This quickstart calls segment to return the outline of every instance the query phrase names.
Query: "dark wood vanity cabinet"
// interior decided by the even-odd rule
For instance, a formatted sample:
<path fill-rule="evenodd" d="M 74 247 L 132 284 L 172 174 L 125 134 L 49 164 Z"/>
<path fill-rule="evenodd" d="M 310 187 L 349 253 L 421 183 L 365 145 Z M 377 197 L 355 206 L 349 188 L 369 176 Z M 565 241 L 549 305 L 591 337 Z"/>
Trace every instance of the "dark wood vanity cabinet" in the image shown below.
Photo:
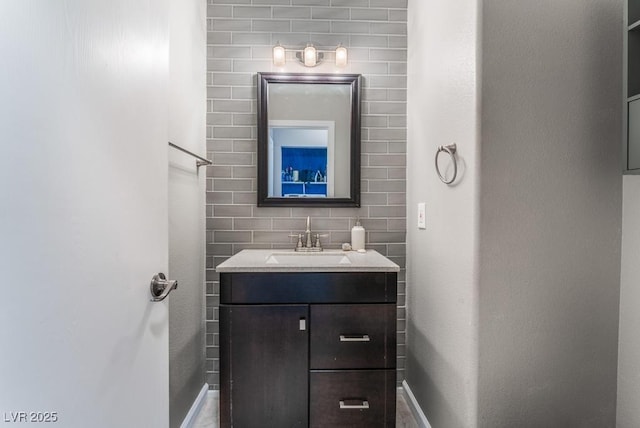
<path fill-rule="evenodd" d="M 395 427 L 396 361 L 396 302 L 397 272 L 261 273 L 221 273 L 220 338 L 220 418 L 222 427 L 247 428 L 262 427 Z"/>

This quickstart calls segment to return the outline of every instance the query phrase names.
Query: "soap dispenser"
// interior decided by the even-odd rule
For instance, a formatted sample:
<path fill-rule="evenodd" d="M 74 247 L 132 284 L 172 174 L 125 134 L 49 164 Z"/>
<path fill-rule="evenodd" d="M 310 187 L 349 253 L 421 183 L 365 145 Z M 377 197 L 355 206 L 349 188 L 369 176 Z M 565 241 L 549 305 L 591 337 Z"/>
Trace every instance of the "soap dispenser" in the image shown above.
<path fill-rule="evenodd" d="M 361 224 L 359 218 L 358 218 L 355 225 L 351 231 L 351 245 L 353 250 L 363 252 L 365 251 L 365 229 Z"/>

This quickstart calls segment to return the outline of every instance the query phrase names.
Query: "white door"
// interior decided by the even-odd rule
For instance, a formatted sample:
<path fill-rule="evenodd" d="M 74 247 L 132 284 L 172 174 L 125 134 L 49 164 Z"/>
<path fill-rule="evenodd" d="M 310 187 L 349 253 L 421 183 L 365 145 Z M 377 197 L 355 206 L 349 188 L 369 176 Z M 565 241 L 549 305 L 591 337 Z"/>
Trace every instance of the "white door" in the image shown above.
<path fill-rule="evenodd" d="M 0 2 L 0 236 L 0 421 L 50 421 L 53 427 L 168 427 L 168 302 L 150 303 L 149 282 L 155 273 L 167 271 L 167 155 L 168 8 L 167 1 L 111 0 L 105 2 L 10 0 Z"/>

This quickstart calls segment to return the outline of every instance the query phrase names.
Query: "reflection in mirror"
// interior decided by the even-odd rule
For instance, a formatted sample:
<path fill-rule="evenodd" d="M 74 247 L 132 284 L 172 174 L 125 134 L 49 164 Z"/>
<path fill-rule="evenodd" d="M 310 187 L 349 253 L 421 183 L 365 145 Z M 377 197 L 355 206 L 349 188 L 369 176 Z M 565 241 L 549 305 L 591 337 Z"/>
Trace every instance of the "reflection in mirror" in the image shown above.
<path fill-rule="evenodd" d="M 260 73 L 258 97 L 258 206 L 359 206 L 359 168 L 360 145 L 359 75 L 285 74 L 274 74 Z"/>
<path fill-rule="evenodd" d="M 316 121 L 294 120 L 289 121 L 269 120 L 269 197 L 335 197 L 335 123 L 331 121 Z"/>

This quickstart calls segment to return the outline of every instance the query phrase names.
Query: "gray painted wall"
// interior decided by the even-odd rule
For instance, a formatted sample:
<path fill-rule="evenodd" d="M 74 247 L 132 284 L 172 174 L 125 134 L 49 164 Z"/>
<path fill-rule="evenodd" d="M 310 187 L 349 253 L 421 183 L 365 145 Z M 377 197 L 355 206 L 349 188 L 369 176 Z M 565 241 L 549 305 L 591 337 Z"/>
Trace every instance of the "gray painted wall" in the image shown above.
<path fill-rule="evenodd" d="M 410 2 L 409 40 L 408 233 L 408 335 L 407 380 L 433 426 L 527 427 L 552 426 L 615 426 L 617 330 L 620 265 L 621 185 L 619 155 L 621 120 L 621 31 L 622 3 L 602 0 L 589 2 L 518 2 L 484 1 L 477 15 L 472 7 L 452 3 Z M 449 188 L 433 180 L 433 171 L 421 172 L 421 159 L 430 163 L 437 144 L 457 142 L 466 172 L 457 186 Z M 427 201 L 427 230 L 411 232 L 416 202 Z M 476 130 L 481 128 L 481 138 L 474 139 Z"/>
<path fill-rule="evenodd" d="M 640 264 L 637 259 L 640 252 L 640 223 L 638 214 L 640 210 L 640 176 L 624 176 L 623 183 L 622 257 L 621 276 L 619 349 L 618 368 L 617 404 L 617 426 L 621 428 L 631 428 L 640 426 L 640 340 L 637 335 L 640 330 L 640 289 L 638 285 L 640 281 Z"/>
<path fill-rule="evenodd" d="M 408 116 L 407 181 L 408 219 L 407 252 L 407 361 L 406 380 L 433 427 L 474 427 L 476 422 L 477 388 L 477 288 L 478 154 L 479 146 L 477 105 L 478 101 L 477 67 L 478 11 L 476 2 L 410 0 L 409 5 Z M 437 145 L 457 143 L 462 176 L 455 186 L 447 186 L 438 179 L 433 164 Z M 417 230 L 417 206 L 418 202 L 426 202 L 426 230 Z M 443 156 L 442 162 L 443 170 L 448 164 Z"/>
<path fill-rule="evenodd" d="M 172 150 L 169 155 L 169 278 L 179 280 L 179 287 L 168 297 L 169 319 L 169 383 L 170 405 L 169 414 L 172 427 L 179 427 L 205 382 L 204 299 L 204 171 L 197 174 L 194 160 Z"/>
<path fill-rule="evenodd" d="M 482 2 L 482 120 L 480 210 L 479 427 L 571 426 L 596 427 L 614 426 L 615 420 L 622 182 L 620 173 L 622 44 L 621 25 L 622 1 L 508 2 L 495 0 Z"/>
<path fill-rule="evenodd" d="M 169 147 L 169 278 L 179 279 L 179 287 L 167 299 L 169 312 L 169 414 L 171 427 L 179 427 L 205 382 L 204 299 L 204 204 L 205 172 L 203 168 L 197 169 L 193 158 Z M 169 5 L 170 31 L 169 140 L 195 153 L 205 154 L 205 118 L 206 112 L 205 83 L 206 54 L 205 50 L 206 30 L 206 5 L 199 1 L 172 0 Z"/>
<path fill-rule="evenodd" d="M 337 248 L 341 243 L 350 241 L 350 230 L 359 215 L 367 232 L 366 243 L 405 268 L 406 206 L 406 0 L 209 0 L 207 16 L 208 43 L 207 104 L 207 150 L 214 163 L 207 171 L 206 348 L 207 358 L 207 381 L 214 388 L 218 388 L 218 324 L 219 282 L 214 269 L 216 265 L 244 248 L 291 248 L 294 244 L 287 234 L 304 230 L 306 215 L 313 217 L 312 230 L 331 235 L 323 241 L 326 247 Z M 276 71 L 271 62 L 272 47 L 278 42 L 288 47 L 303 46 L 310 40 L 320 47 L 333 48 L 341 43 L 349 49 L 349 66 L 339 71 L 330 61 L 310 70 L 290 60 L 280 71 L 295 72 L 328 72 L 361 73 L 363 77 L 362 128 L 362 208 L 356 209 L 257 208 L 256 203 L 256 72 Z M 405 349 L 405 270 L 399 274 L 398 333 L 398 381 L 404 379 Z"/>

